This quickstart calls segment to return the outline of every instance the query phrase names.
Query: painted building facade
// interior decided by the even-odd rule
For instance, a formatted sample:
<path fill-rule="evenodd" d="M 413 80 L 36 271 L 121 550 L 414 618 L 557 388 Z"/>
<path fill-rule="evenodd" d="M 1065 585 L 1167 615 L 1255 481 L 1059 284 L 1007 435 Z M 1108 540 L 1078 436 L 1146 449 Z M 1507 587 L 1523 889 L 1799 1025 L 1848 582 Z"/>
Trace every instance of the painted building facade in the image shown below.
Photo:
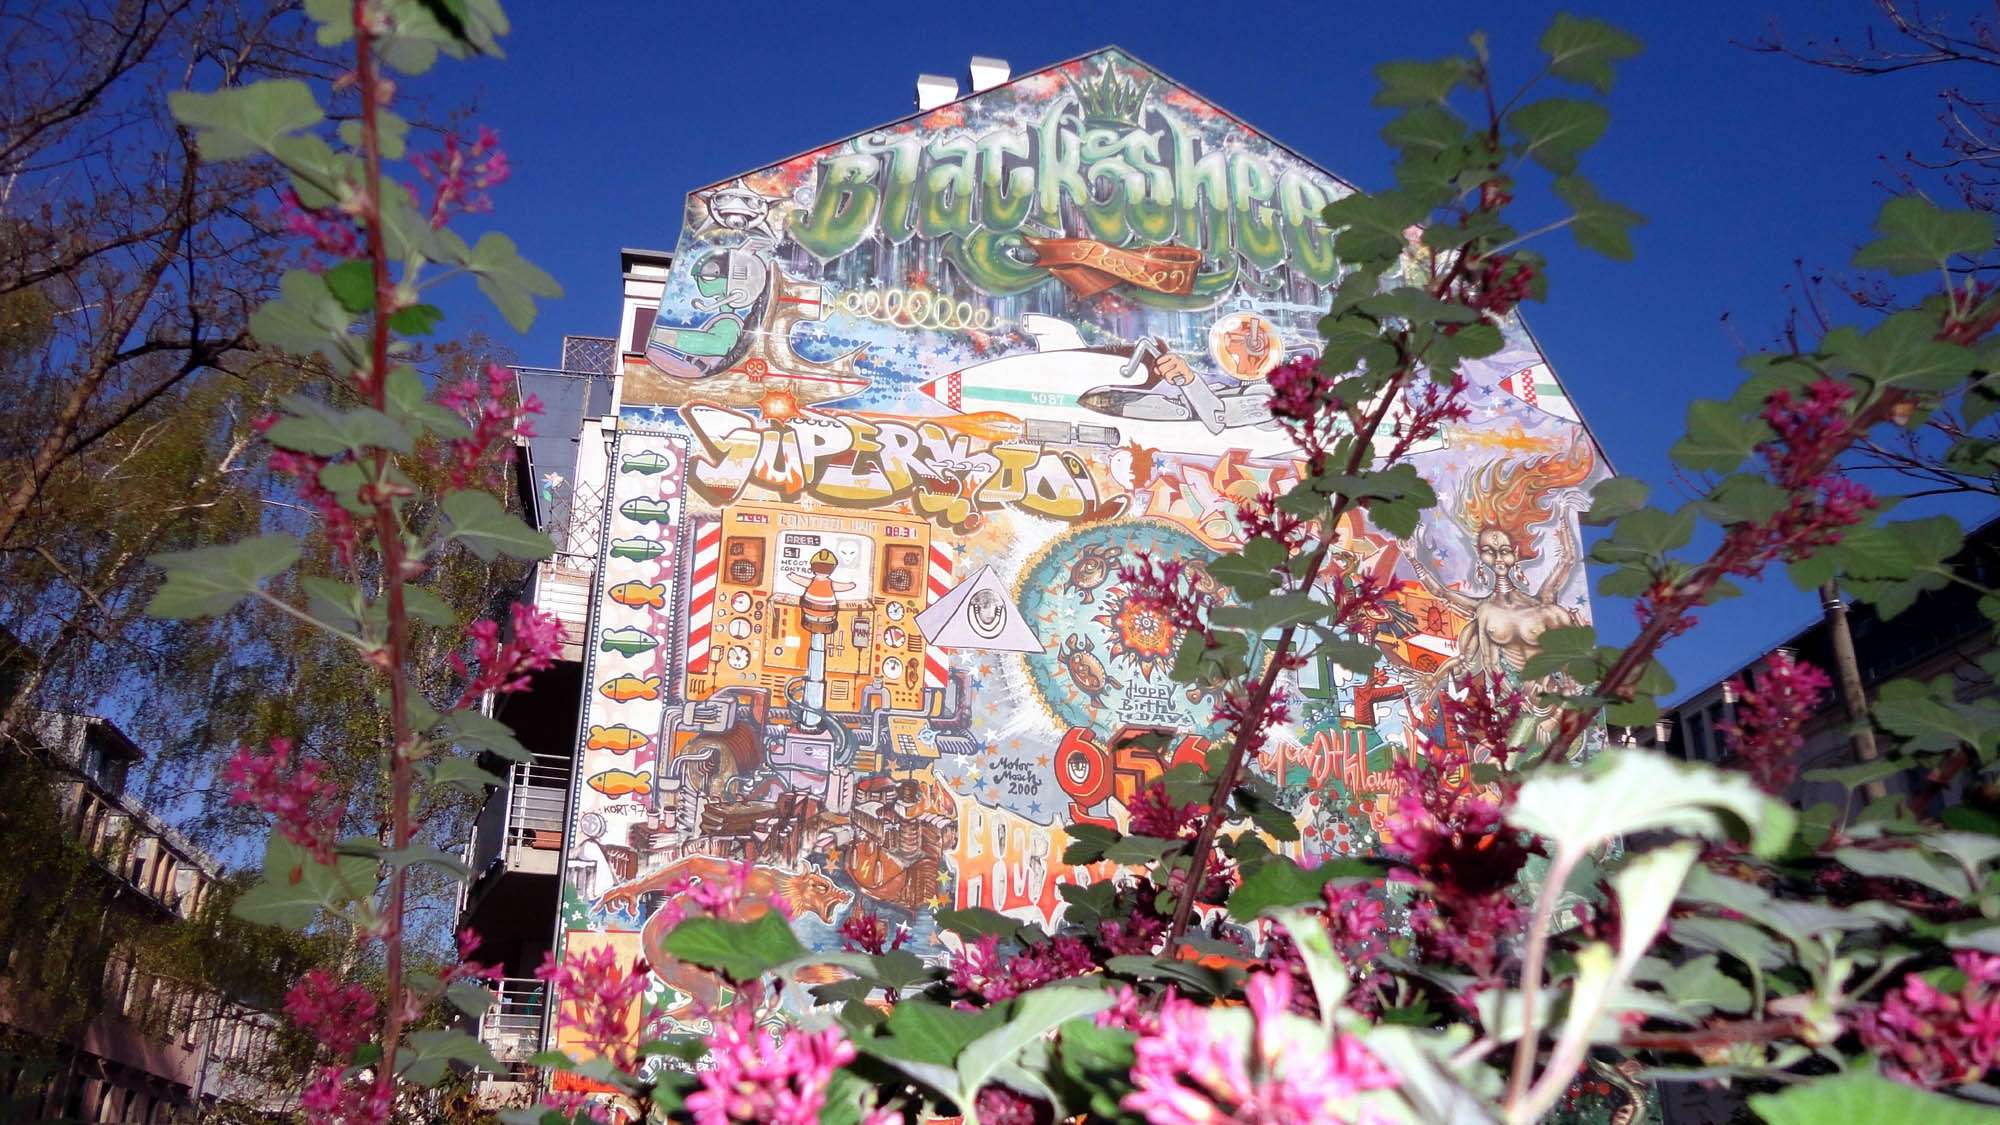
<path fill-rule="evenodd" d="M 1197 566 L 1238 541 L 1234 504 L 1304 472 L 1269 412 L 1268 373 L 1318 348 L 1317 322 L 1342 271 L 1319 211 L 1349 187 L 1124 53 L 1106 49 L 690 194 L 655 316 L 627 333 L 583 668 L 583 703 L 562 860 L 557 947 L 647 955 L 658 979 L 650 1000 L 665 1018 L 691 1016 L 716 986 L 659 954 L 679 890 L 749 863 L 748 910 L 785 909 L 808 944 L 837 949 L 839 922 L 859 909 L 908 925 L 919 952 L 938 952 L 937 909 L 983 907 L 1050 925 L 1061 918 L 1061 886 L 1114 876 L 1061 862 L 1070 825 L 1121 824 L 1134 791 L 1217 735 L 1212 698 L 1169 678 L 1177 631 L 1127 597 L 1117 569 L 1140 551 Z M 1509 322 L 1503 351 L 1465 367 L 1473 416 L 1414 457 L 1442 501 L 1408 541 L 1348 517 L 1326 583 L 1367 575 L 1407 582 L 1362 637 L 1386 656 L 1365 678 L 1323 662 L 1298 674 L 1302 712 L 1254 764 L 1279 787 L 1302 832 L 1294 852 L 1325 857 L 1371 851 L 1391 802 L 1391 763 L 1444 736 L 1437 692 L 1465 672 L 1518 672 L 1542 630 L 1590 618 L 1576 514 L 1607 467 L 1524 325 Z M 1120 744 L 1133 730 L 1176 732 L 1160 750 Z"/>

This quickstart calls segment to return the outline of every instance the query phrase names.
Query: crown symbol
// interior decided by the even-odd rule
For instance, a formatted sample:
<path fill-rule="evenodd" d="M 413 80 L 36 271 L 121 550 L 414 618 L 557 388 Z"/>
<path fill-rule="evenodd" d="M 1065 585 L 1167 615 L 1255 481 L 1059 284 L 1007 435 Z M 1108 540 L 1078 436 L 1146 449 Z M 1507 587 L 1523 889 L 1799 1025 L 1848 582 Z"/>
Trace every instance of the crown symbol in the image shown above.
<path fill-rule="evenodd" d="M 1106 58 L 1094 77 L 1065 80 L 1076 96 L 1086 127 L 1100 127 L 1121 130 L 1137 127 L 1147 96 L 1153 85 L 1153 79 L 1138 81 L 1114 72 L 1111 60 Z"/>

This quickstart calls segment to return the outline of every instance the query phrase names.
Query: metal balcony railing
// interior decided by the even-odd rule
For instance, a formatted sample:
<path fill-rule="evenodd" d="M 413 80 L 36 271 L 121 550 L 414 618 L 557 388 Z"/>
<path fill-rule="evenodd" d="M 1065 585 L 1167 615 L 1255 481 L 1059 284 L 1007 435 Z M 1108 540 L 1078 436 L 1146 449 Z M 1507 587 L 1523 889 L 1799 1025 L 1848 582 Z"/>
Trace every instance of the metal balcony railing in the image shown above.
<path fill-rule="evenodd" d="M 534 761 L 510 765 L 505 834 L 508 847 L 560 848 L 567 792 L 571 774 L 568 759 L 553 755 L 536 755 Z"/>
<path fill-rule="evenodd" d="M 492 983 L 498 999 L 480 1019 L 479 1036 L 501 1063 L 522 1064 L 541 1049 L 547 993 L 545 981 L 520 978 L 504 978 Z"/>

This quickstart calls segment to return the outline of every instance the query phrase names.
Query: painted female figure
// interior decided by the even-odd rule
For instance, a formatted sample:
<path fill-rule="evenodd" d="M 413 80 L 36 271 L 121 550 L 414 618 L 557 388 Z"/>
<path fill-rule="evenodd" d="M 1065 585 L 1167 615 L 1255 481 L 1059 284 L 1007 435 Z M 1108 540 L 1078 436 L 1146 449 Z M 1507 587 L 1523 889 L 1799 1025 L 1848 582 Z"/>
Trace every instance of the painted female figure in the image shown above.
<path fill-rule="evenodd" d="M 1558 601 L 1578 562 L 1579 546 L 1568 519 L 1569 512 L 1588 504 L 1579 486 L 1590 477 L 1595 462 L 1588 439 L 1577 437 L 1565 451 L 1519 460 L 1495 460 L 1470 472 L 1452 513 L 1476 552 L 1475 576 L 1485 592 L 1463 590 L 1446 585 L 1434 570 L 1427 543 L 1406 543 L 1403 548 L 1424 588 L 1471 617 L 1458 638 L 1457 653 L 1434 673 L 1433 686 L 1444 687 L 1468 676 L 1499 672 L 1518 682 L 1522 667 L 1539 651 L 1541 635 L 1549 629 L 1584 624 L 1581 612 Z M 1553 522 L 1552 567 L 1531 592 L 1526 564 L 1541 557 L 1544 536 L 1536 529 Z M 1532 701 L 1538 692 L 1564 689 L 1557 676 L 1522 683 Z"/>

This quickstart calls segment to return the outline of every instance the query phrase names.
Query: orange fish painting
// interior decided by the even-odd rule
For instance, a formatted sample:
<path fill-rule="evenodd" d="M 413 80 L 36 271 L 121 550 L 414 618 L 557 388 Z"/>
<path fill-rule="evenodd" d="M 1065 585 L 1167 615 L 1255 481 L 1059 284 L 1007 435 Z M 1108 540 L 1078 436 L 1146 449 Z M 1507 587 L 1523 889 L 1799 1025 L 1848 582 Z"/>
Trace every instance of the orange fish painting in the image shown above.
<path fill-rule="evenodd" d="M 628 581 L 612 587 L 609 592 L 609 598 L 620 604 L 637 608 L 643 607 L 666 608 L 666 584 L 648 584 L 636 581 Z"/>
<path fill-rule="evenodd" d="M 607 750 L 616 754 L 623 754 L 647 745 L 651 739 L 635 729 L 622 724 L 608 726 L 590 725 L 586 747 L 591 750 Z"/>
<path fill-rule="evenodd" d="M 606 697 L 618 702 L 624 702 L 636 699 L 654 700 L 660 698 L 662 682 L 659 676 L 637 677 L 626 673 L 603 683 L 599 689 Z"/>
<path fill-rule="evenodd" d="M 629 795 L 645 796 L 651 791 L 651 771 L 633 772 L 614 769 L 602 772 L 589 778 L 588 783 L 592 788 L 609 797 L 619 797 Z"/>

